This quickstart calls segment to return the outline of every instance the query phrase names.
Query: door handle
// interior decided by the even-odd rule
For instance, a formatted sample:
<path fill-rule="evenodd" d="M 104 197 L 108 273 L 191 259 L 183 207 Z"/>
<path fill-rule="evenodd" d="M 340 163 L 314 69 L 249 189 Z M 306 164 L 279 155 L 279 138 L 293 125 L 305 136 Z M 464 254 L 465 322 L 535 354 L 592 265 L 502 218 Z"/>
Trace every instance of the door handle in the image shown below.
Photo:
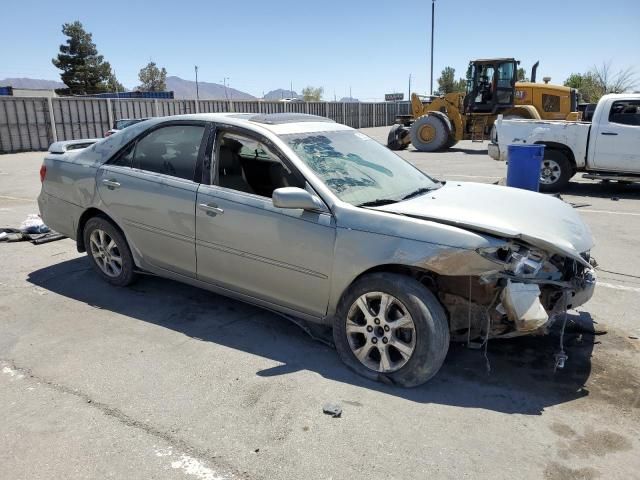
<path fill-rule="evenodd" d="M 224 213 L 224 210 L 216 205 L 211 203 L 207 204 L 203 203 L 199 203 L 199 208 L 204 211 L 208 214 L 215 216 L 216 215 L 220 215 Z"/>
<path fill-rule="evenodd" d="M 602 135 L 614 136 L 619 134 L 618 133 L 612 132 L 601 132 Z"/>
<path fill-rule="evenodd" d="M 115 189 L 120 187 L 121 185 L 120 183 L 113 179 L 104 179 L 103 178 L 102 183 L 110 189 Z"/>

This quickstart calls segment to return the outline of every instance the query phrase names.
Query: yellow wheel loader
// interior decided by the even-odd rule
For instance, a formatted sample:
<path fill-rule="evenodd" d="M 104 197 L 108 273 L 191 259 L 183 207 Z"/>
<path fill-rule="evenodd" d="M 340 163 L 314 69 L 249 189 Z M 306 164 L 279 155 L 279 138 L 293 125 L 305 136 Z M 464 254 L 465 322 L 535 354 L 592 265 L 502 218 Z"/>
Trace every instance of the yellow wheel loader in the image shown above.
<path fill-rule="evenodd" d="M 477 60 L 470 62 L 467 74 L 467 93 L 456 92 L 425 99 L 414 93 L 411 99 L 411 115 L 396 116 L 396 123 L 389 133 L 387 146 L 393 150 L 404 150 L 410 143 L 419 151 L 431 152 L 450 148 L 461 140 L 483 141 L 490 135 L 494 122 L 500 113 L 506 118 L 580 120 L 577 90 L 567 87 L 548 84 L 545 77 L 545 83 L 535 83 L 538 61 L 533 67 L 530 82 L 517 82 L 517 71 L 519 62 L 511 58 Z"/>

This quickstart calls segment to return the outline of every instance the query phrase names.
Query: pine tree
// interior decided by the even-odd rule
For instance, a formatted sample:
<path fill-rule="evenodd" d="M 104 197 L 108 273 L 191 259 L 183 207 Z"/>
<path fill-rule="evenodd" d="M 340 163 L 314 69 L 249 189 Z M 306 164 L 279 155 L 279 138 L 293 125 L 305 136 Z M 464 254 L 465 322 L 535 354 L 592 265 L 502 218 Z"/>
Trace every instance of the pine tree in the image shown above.
<path fill-rule="evenodd" d="M 92 35 L 84 30 L 83 25 L 78 21 L 67 23 L 62 26 L 62 33 L 68 37 L 65 44 L 60 45 L 60 52 L 56 58 L 51 60 L 55 67 L 62 70 L 61 79 L 69 89 L 71 94 L 76 95 L 99 93 L 107 90 L 106 82 L 111 74 L 111 68 L 109 63 L 104 61 L 103 55 L 99 55 L 96 47 L 92 40 Z"/>

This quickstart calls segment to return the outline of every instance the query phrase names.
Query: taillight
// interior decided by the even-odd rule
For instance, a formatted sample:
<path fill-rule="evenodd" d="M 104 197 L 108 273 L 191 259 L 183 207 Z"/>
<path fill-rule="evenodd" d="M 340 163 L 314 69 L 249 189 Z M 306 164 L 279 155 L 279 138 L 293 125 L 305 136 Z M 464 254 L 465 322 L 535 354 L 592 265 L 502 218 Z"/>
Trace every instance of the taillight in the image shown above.
<path fill-rule="evenodd" d="M 41 183 L 44 182 L 46 175 L 47 169 L 45 164 L 43 163 L 40 169 L 40 177 Z"/>

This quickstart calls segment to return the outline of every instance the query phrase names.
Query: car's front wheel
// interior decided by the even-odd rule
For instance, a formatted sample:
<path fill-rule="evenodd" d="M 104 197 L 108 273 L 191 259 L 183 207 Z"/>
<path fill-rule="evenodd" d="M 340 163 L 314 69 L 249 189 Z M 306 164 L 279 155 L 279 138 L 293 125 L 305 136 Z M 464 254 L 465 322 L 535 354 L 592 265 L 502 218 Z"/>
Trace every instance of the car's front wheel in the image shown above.
<path fill-rule="evenodd" d="M 334 341 L 338 352 L 343 361 L 356 372 L 370 379 L 389 382 L 406 387 L 414 387 L 427 381 L 437 373 L 445 359 L 449 344 L 449 328 L 444 309 L 433 294 L 419 282 L 407 276 L 388 273 L 375 273 L 363 277 L 355 282 L 343 296 L 334 319 Z"/>
<path fill-rule="evenodd" d="M 116 286 L 127 286 L 135 280 L 135 268 L 132 255 L 123 234 L 107 219 L 99 216 L 88 220 L 84 228 L 84 244 L 92 266 L 103 279 Z"/>

